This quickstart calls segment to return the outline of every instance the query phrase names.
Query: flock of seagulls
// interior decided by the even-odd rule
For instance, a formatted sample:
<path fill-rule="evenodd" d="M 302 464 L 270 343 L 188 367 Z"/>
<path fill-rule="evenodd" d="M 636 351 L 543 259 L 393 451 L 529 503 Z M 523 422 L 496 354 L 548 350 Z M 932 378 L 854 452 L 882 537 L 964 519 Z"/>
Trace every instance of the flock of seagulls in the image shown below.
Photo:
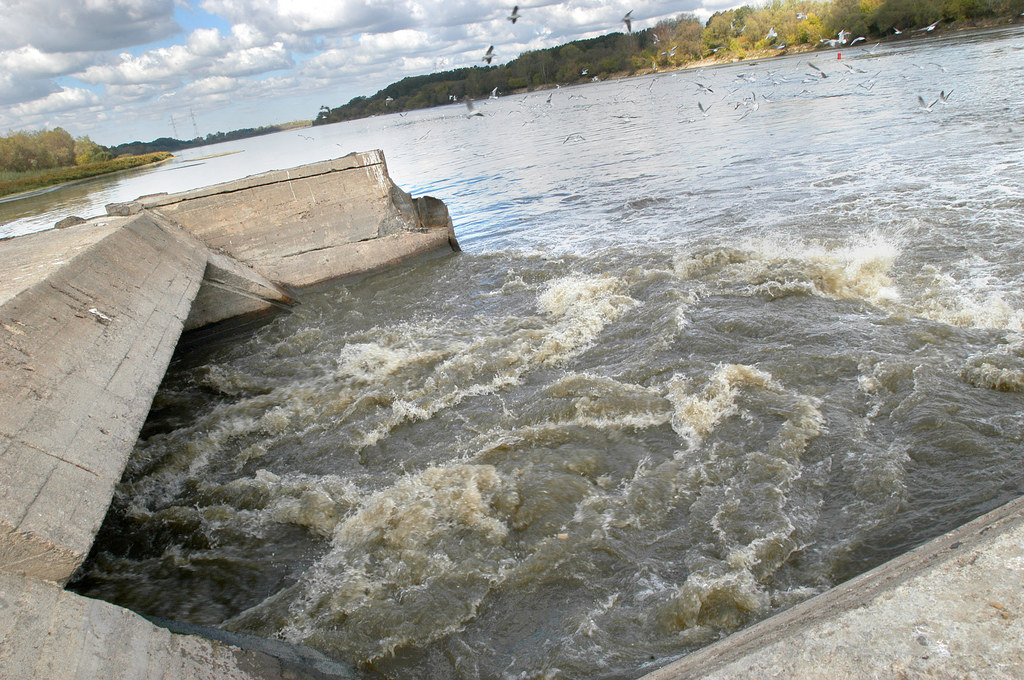
<path fill-rule="evenodd" d="M 506 19 L 514 25 L 522 16 L 519 12 L 519 6 L 515 5 Z M 632 33 L 632 9 L 623 16 L 621 21 L 626 27 L 627 33 Z M 488 64 L 491 64 L 494 57 L 494 47 L 492 44 L 481 59 Z M 659 42 L 657 36 L 655 36 L 655 43 Z"/>
<path fill-rule="evenodd" d="M 840 79 L 857 75 L 867 75 L 867 71 L 844 62 L 840 65 L 847 70 L 829 73 L 814 63 L 807 60 L 806 65 L 810 70 L 802 76 L 804 84 L 808 86 L 838 75 Z M 743 109 L 737 120 L 741 120 L 759 110 L 761 102 L 770 103 L 774 101 L 763 93 L 759 97 L 756 92 L 750 90 L 750 96 L 728 102 L 735 112 Z M 863 35 L 853 38 L 849 31 L 843 29 L 833 38 L 821 38 L 820 43 L 835 47 L 848 45 L 852 47 L 867 40 Z M 918 110 L 931 113 L 936 105 L 946 104 L 952 91 L 942 90 L 938 97 L 929 103 L 922 94 L 917 96 Z M 484 113 L 476 109 L 471 98 L 465 96 L 462 100 L 466 107 L 466 118 L 483 117 Z M 879 80 L 880 72 L 857 83 L 857 87 L 869 93 Z M 716 92 L 709 84 L 694 80 L 699 95 L 710 96 Z M 698 100 L 695 105 L 703 118 L 708 118 L 714 105 Z M 629 10 L 621 19 L 628 33 L 632 33 L 633 10 Z M 773 85 L 779 85 L 785 82 L 793 82 L 788 78 L 770 71 L 769 78 Z M 514 25 L 522 16 L 519 11 L 519 6 L 515 4 L 506 19 Z M 481 59 L 484 63 L 491 64 L 495 56 L 494 46 L 490 45 Z M 572 133 L 562 143 L 576 143 L 585 141 L 580 133 Z M 865 55 L 872 57 L 881 43 L 876 43 L 870 47 L 860 48 Z M 765 41 L 779 38 L 776 29 L 772 26 L 765 36 Z M 916 30 L 920 32 L 933 32 L 940 22 Z M 736 85 L 719 101 L 724 101 L 740 87 Z M 543 103 L 549 107 L 552 103 L 553 93 L 547 95 Z M 500 93 L 495 87 L 488 98 L 497 99 Z M 797 12 L 797 19 L 808 19 L 807 14 Z M 740 73 L 740 78 L 752 82 L 752 77 Z M 894 27 L 896 36 L 905 32 Z M 672 47 L 672 52 L 665 50 L 662 54 L 673 54 L 676 48 Z M 653 42 L 658 45 L 661 41 L 654 35 Z M 635 116 L 622 115 L 617 117 L 629 119 Z M 940 70 L 945 71 L 943 66 L 936 64 Z M 800 95 L 810 92 L 805 88 Z M 722 48 L 712 48 L 712 53 Z M 581 75 L 588 75 L 585 68 Z"/>

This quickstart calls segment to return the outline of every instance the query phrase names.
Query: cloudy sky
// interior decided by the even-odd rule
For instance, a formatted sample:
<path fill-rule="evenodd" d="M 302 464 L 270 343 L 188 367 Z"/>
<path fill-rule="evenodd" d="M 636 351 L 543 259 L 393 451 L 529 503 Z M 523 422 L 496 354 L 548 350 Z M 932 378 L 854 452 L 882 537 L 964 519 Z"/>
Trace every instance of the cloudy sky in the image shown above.
<path fill-rule="evenodd" d="M 87 135 L 104 146 L 166 136 L 185 137 L 313 118 L 321 105 L 337 106 L 358 95 L 369 95 L 404 77 L 477 64 L 489 44 L 495 46 L 496 63 L 504 63 L 522 52 L 624 29 L 620 18 L 631 9 L 635 30 L 651 26 L 659 20 L 692 11 L 705 18 L 716 9 L 737 4 L 730 0 L 625 0 L 618 2 L 575 0 L 520 5 L 521 19 L 514 25 L 506 19 L 514 3 L 491 0 L 0 0 L 0 132 L 62 127 L 75 136 Z"/>

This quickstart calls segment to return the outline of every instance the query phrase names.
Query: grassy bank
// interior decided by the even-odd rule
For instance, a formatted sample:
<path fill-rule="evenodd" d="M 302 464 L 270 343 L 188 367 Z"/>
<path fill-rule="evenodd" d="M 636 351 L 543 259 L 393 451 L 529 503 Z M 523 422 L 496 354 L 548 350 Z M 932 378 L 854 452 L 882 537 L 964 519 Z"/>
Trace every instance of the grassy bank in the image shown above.
<path fill-rule="evenodd" d="M 112 160 L 39 172 L 21 173 L 3 172 L 0 176 L 0 196 L 35 190 L 73 181 L 133 168 L 162 161 L 173 156 L 168 152 L 158 152 L 141 155 L 120 157 Z"/>

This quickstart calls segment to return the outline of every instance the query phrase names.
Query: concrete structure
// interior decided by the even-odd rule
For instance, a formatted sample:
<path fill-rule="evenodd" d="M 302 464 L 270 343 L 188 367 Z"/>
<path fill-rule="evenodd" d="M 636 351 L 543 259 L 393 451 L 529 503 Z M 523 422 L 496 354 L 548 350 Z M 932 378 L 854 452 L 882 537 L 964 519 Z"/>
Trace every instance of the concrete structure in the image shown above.
<path fill-rule="evenodd" d="M 1024 498 L 1020 498 L 920 547 L 764 621 L 732 635 L 645 676 L 642 680 L 735 679 L 898 679 L 939 678 L 1024 679 Z"/>
<path fill-rule="evenodd" d="M 296 670 L 311 657 L 286 669 L 267 652 L 243 652 L 232 645 L 172 634 L 131 613 L 67 593 L 60 589 L 87 556 L 182 331 L 238 315 L 294 302 L 294 287 L 380 269 L 429 251 L 459 249 L 444 203 L 428 197 L 414 199 L 390 182 L 381 152 L 369 152 L 175 195 L 158 195 L 108 207 L 109 216 L 86 221 L 62 220 L 62 228 L 0 242 L 0 406 L 0 677 L 32 678 L 81 677 L 346 677 L 340 668 Z"/>

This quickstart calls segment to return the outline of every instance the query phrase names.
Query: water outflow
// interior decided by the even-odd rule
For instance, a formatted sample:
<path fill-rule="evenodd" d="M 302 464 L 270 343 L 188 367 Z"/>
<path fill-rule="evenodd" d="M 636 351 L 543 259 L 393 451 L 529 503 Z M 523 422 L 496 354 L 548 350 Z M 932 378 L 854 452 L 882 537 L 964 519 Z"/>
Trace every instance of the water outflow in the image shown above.
<path fill-rule="evenodd" d="M 1013 188 L 1024 175 L 1019 113 L 986 79 L 1022 69 L 1017 29 L 977 39 L 879 47 L 863 56 L 844 52 L 867 76 L 814 58 L 833 77 L 805 83 L 806 57 L 564 90 L 552 99 L 488 101 L 485 118 L 382 118 L 407 137 L 447 125 L 436 162 L 466 253 L 306 293 L 302 305 L 237 339 L 178 353 L 76 589 L 154 615 L 233 629 L 310 645 L 358 666 L 369 677 L 632 677 L 826 589 L 1024 492 L 1024 353 L 1021 250 L 1024 204 Z M 930 112 L 916 111 L 916 88 L 947 85 L 964 96 Z M 724 93 L 743 80 L 733 110 L 728 95 L 691 123 L 698 81 Z M 495 132 L 529 113 L 514 153 Z M 586 141 L 616 138 L 622 145 L 566 143 L 570 120 Z M 741 111 L 751 87 L 772 101 Z M 429 163 L 387 156 L 394 169 Z"/>

